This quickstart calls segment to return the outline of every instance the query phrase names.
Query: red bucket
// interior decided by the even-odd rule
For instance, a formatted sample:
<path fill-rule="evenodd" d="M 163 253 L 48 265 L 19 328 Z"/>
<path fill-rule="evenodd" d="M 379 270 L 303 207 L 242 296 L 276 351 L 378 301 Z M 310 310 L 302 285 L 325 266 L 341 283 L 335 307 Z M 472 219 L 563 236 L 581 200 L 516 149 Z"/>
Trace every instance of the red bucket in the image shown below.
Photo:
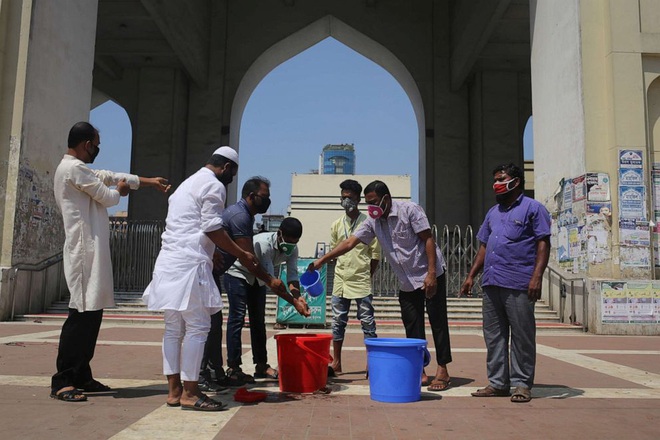
<path fill-rule="evenodd" d="M 278 354 L 279 385 L 282 392 L 311 393 L 325 387 L 327 382 L 328 364 L 333 361 L 330 352 L 330 342 L 333 336 L 329 334 L 299 334 L 285 333 L 274 335 L 277 342 Z"/>

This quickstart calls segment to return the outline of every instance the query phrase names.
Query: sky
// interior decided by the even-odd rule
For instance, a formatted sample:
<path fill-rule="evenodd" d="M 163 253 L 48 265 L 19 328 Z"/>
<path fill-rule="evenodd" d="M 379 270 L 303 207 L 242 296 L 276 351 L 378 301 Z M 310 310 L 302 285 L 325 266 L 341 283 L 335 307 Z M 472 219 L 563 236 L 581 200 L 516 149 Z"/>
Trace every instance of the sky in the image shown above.
<path fill-rule="evenodd" d="M 410 175 L 412 200 L 418 201 L 419 164 L 418 135 L 415 116 L 409 99 L 397 81 L 381 67 L 334 39 L 328 38 L 275 68 L 259 84 L 248 101 L 242 120 L 240 131 L 238 189 L 250 177 L 260 175 L 270 179 L 272 204 L 268 214 L 286 214 L 290 198 L 292 173 L 307 173 L 319 167 L 319 157 L 324 146 L 328 144 L 354 143 L 356 154 L 356 174 L 381 174 Z M 107 102 L 91 111 L 90 121 L 101 131 L 101 153 L 92 167 L 126 172 L 130 170 L 131 129 L 129 120 L 124 110 L 112 102 Z M 121 204 L 108 212 L 126 210 L 127 200 L 123 198 Z"/>

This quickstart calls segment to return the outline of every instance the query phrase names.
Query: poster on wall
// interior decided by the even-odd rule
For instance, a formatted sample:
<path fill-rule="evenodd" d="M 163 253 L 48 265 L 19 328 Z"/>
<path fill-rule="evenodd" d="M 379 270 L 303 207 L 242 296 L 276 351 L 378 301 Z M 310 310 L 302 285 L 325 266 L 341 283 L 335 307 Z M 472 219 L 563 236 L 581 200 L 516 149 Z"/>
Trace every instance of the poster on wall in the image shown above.
<path fill-rule="evenodd" d="M 650 248 L 641 246 L 621 246 L 619 250 L 620 262 L 620 266 L 623 268 L 631 268 L 635 267 L 642 268 L 650 268 Z"/>
<path fill-rule="evenodd" d="M 573 194 L 572 201 L 575 202 L 583 200 L 586 198 L 586 177 L 587 176 L 583 175 L 572 179 L 572 184 Z"/>
<path fill-rule="evenodd" d="M 660 268 L 660 245 L 659 247 L 660 239 L 660 163 L 654 163 L 652 169 L 653 213 L 652 218 L 655 223 L 653 230 L 653 242 L 655 266 Z"/>
<path fill-rule="evenodd" d="M 656 322 L 653 297 L 653 290 L 650 282 L 627 282 L 626 287 L 629 321 L 632 323 L 647 323 Z"/>
<path fill-rule="evenodd" d="M 609 177 L 607 173 L 587 173 L 586 177 L 586 181 L 587 201 L 610 201 L 611 199 L 609 180 Z"/>
<path fill-rule="evenodd" d="M 645 220 L 647 219 L 645 202 L 645 186 L 627 186 L 621 185 L 619 188 L 619 217 L 622 219 L 636 219 Z"/>
<path fill-rule="evenodd" d="M 650 246 L 650 231 L 649 222 L 632 219 L 621 219 L 619 222 L 619 230 L 620 244 L 628 246 Z"/>
<path fill-rule="evenodd" d="M 569 177 L 563 180 L 562 195 L 562 205 L 561 210 L 567 210 L 571 208 L 573 200 L 572 195 L 572 181 Z"/>
<path fill-rule="evenodd" d="M 628 314 L 627 297 L 625 289 L 625 282 L 601 282 L 601 319 L 603 323 L 626 323 L 629 321 Z"/>
<path fill-rule="evenodd" d="M 642 150 L 621 149 L 619 152 L 619 169 L 643 169 L 643 159 Z"/>
<path fill-rule="evenodd" d="M 660 281 L 652 281 L 652 286 L 654 306 L 654 315 L 656 319 L 656 322 L 660 322 Z"/>
<path fill-rule="evenodd" d="M 619 185 L 644 185 L 642 169 L 634 168 L 624 168 L 619 170 Z"/>

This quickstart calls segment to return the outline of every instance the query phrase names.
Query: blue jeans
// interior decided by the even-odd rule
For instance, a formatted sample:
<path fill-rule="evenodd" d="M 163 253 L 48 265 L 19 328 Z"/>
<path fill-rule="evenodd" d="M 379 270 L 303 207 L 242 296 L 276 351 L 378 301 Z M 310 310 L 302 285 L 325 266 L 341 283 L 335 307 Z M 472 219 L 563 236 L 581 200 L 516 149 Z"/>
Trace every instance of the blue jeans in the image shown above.
<path fill-rule="evenodd" d="M 241 335 L 247 310 L 250 320 L 250 331 L 253 360 L 254 364 L 267 364 L 265 317 L 266 286 L 259 286 L 257 281 L 252 285 L 248 284 L 245 280 L 225 274 L 224 282 L 229 302 L 229 306 L 226 337 L 227 349 L 227 366 L 234 369 L 239 368 L 241 364 L 242 348 Z"/>
<path fill-rule="evenodd" d="M 343 341 L 345 333 L 345 329 L 348 321 L 348 316 L 352 299 L 332 295 L 333 324 L 332 329 L 333 341 Z M 373 294 L 366 297 L 354 299 L 358 307 L 357 314 L 357 318 L 361 321 L 362 329 L 365 338 L 376 338 L 376 326 L 374 318 L 374 310 L 372 302 Z"/>

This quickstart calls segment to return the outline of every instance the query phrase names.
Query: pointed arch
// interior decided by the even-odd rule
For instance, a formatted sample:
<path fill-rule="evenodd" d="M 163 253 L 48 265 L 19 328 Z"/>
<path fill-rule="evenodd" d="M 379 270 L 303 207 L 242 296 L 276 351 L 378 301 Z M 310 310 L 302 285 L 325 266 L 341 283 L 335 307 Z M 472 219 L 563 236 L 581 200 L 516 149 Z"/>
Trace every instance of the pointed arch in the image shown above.
<path fill-rule="evenodd" d="M 267 49 L 247 70 L 238 87 L 232 103 L 230 123 L 230 145 L 240 148 L 240 133 L 242 118 L 250 97 L 261 81 L 276 67 L 330 36 L 378 65 L 391 74 L 401 86 L 410 100 L 418 126 L 419 162 L 419 182 L 425 182 L 426 170 L 424 106 L 420 92 L 414 79 L 403 63 L 388 49 L 335 17 L 328 15 L 294 33 Z"/>

